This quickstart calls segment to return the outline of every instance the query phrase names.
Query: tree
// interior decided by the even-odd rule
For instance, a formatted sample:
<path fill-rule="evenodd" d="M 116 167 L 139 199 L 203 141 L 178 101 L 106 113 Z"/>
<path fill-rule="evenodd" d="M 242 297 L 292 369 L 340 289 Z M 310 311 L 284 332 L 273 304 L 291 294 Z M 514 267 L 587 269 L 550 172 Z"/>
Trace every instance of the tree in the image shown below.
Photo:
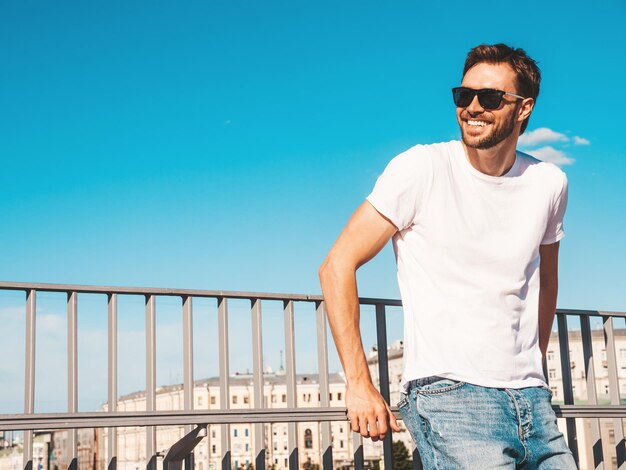
<path fill-rule="evenodd" d="M 302 465 L 303 470 L 319 470 L 320 468 L 318 464 L 315 464 L 311 462 L 310 458 Z"/>
<path fill-rule="evenodd" d="M 405 445 L 402 441 L 394 441 L 392 446 L 393 466 L 394 470 L 412 470 L 412 460 L 410 456 L 409 452 Z"/>

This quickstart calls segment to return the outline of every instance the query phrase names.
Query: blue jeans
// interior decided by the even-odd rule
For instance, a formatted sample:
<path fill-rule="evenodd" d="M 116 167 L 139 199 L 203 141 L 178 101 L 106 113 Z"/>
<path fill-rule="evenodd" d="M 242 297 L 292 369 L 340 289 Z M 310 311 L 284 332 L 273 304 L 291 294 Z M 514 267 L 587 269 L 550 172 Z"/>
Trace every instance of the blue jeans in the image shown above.
<path fill-rule="evenodd" d="M 416 443 L 425 470 L 490 469 L 498 468 L 513 469 L 568 470 L 577 468 L 571 452 L 557 426 L 556 416 L 551 406 L 552 391 L 543 387 L 531 387 L 519 389 L 481 387 L 467 383 L 439 377 L 430 377 L 412 381 L 408 390 L 398 405 L 405 424 Z"/>

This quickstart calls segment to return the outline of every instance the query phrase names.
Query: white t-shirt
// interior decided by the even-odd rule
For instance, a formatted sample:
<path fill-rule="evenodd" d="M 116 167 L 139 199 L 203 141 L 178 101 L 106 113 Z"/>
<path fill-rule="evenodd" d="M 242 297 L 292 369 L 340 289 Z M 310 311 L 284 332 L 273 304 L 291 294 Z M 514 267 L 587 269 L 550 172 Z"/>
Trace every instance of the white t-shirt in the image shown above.
<path fill-rule="evenodd" d="M 435 375 L 451 378 L 482 386 L 519 388 L 546 384 L 542 368 L 538 334 L 539 245 L 558 242 L 564 236 L 562 223 L 567 201 L 567 180 L 565 174 L 556 166 L 517 151 L 515 163 L 507 174 L 497 177 L 482 174 L 471 165 L 459 140 L 431 145 L 418 145 L 393 158 L 366 199 L 398 228 L 393 240 L 404 312 L 404 386 L 414 379 Z"/>

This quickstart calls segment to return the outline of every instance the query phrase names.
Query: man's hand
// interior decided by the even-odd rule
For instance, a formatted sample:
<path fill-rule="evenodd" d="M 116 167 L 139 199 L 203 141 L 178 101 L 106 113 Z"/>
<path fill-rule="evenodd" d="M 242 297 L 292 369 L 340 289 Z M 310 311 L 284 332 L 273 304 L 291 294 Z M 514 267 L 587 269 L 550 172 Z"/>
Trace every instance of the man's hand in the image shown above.
<path fill-rule="evenodd" d="M 346 393 L 346 401 L 348 416 L 351 426 L 352 431 L 359 433 L 366 438 L 371 438 L 373 442 L 384 439 L 388 432 L 389 426 L 396 432 L 400 431 L 397 421 L 390 408 L 376 388 L 369 382 L 359 386 L 348 386 Z"/>

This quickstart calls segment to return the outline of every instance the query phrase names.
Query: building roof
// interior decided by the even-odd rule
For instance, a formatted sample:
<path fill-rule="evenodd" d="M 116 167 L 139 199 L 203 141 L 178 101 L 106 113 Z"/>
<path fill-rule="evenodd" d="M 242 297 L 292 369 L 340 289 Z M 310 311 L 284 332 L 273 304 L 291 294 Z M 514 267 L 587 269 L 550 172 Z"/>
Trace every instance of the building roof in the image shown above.
<path fill-rule="evenodd" d="M 241 374 L 237 373 L 229 377 L 229 386 L 254 386 L 253 374 Z M 264 385 L 273 385 L 286 384 L 286 373 L 263 373 Z M 296 374 L 296 385 L 313 384 L 319 383 L 319 374 Z M 199 379 L 194 381 L 194 387 L 220 387 L 220 377 L 211 377 L 209 378 Z M 156 388 L 156 395 L 161 394 L 175 392 L 183 390 L 183 384 L 174 384 Z M 141 398 L 145 396 L 145 391 L 138 391 L 132 393 L 120 396 L 118 400 L 122 401 Z M 329 373 L 329 384 L 336 384 L 338 383 L 345 384 L 345 380 L 343 375 L 338 373 Z"/>

